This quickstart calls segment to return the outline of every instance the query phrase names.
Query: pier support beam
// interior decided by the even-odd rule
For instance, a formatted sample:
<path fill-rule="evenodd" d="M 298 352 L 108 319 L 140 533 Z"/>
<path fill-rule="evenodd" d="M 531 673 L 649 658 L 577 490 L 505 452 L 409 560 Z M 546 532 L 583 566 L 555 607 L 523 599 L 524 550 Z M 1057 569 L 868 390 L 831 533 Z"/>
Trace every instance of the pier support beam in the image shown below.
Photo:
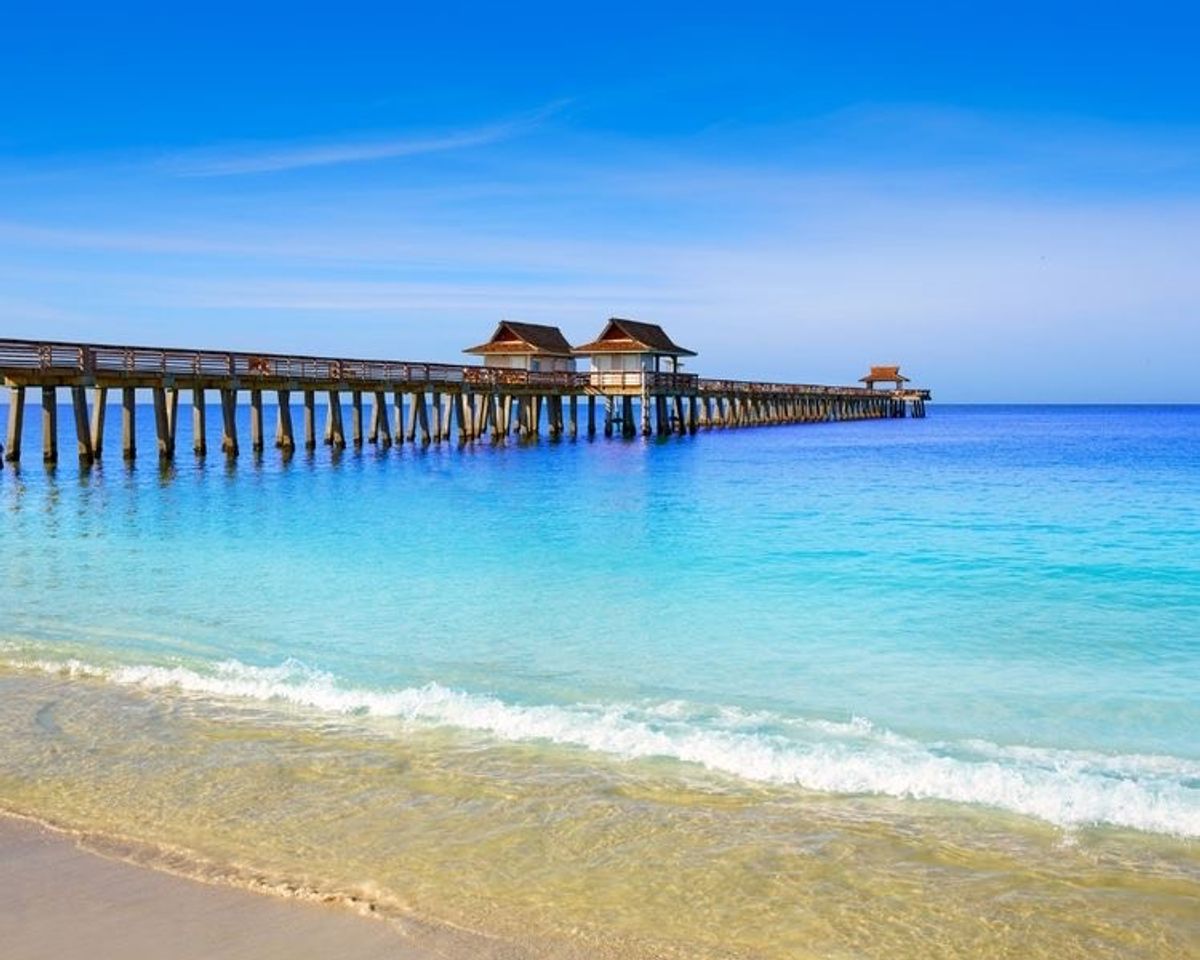
<path fill-rule="evenodd" d="M 352 391 L 352 442 L 355 448 L 361 448 L 363 445 L 363 416 L 362 395 L 361 391 Z"/>
<path fill-rule="evenodd" d="M 250 394 L 250 411 L 251 445 L 252 452 L 258 454 L 263 452 L 264 446 L 264 433 L 262 395 L 261 390 L 251 389 Z"/>
<path fill-rule="evenodd" d="M 596 434 L 596 398 L 593 394 L 587 397 L 587 437 L 594 438 Z"/>
<path fill-rule="evenodd" d="M 161 460 L 170 460 L 174 454 L 173 440 L 171 432 L 171 425 L 169 421 L 167 390 L 162 387 L 153 387 L 152 392 L 158 453 Z"/>
<path fill-rule="evenodd" d="M 311 390 L 305 390 L 303 394 L 304 443 L 306 451 L 314 451 L 316 447 L 316 433 L 315 392 Z"/>
<path fill-rule="evenodd" d="M 239 447 L 236 418 L 237 404 L 237 390 L 229 388 L 221 388 L 220 393 L 222 412 L 222 450 L 229 457 L 237 457 L 239 453 Z"/>
<path fill-rule="evenodd" d="M 122 387 L 122 451 L 123 457 L 127 462 L 136 458 L 136 393 L 134 387 Z"/>
<path fill-rule="evenodd" d="M 369 442 L 377 444 L 386 449 L 392 445 L 392 439 L 388 419 L 386 391 L 374 391 L 373 397 L 372 414 Z"/>
<path fill-rule="evenodd" d="M 276 436 L 275 441 L 276 447 L 286 452 L 294 451 L 295 445 L 292 417 L 290 407 L 290 390 L 277 390 L 277 397 Z"/>
<path fill-rule="evenodd" d="M 466 414 L 466 436 L 471 441 L 477 440 L 481 432 L 482 409 L 481 404 L 481 396 L 477 394 L 467 394 L 465 398 L 464 407 Z"/>
<path fill-rule="evenodd" d="M 178 418 L 179 389 L 171 387 L 166 389 L 166 409 L 167 425 L 171 456 L 175 455 Z"/>
<path fill-rule="evenodd" d="M 422 391 L 416 395 L 415 402 L 417 414 L 417 423 L 422 445 L 427 446 L 431 443 L 431 434 L 426 395 L 424 391 Z"/>
<path fill-rule="evenodd" d="M 86 388 L 82 386 L 72 386 L 71 391 L 73 415 L 76 430 L 78 455 L 81 463 L 89 465 L 94 461 L 91 439 L 86 397 Z"/>
<path fill-rule="evenodd" d="M 482 399 L 482 422 L 478 424 L 479 434 L 481 438 L 490 431 L 494 441 L 501 433 L 497 428 L 497 399 L 495 394 L 489 390 Z"/>
<path fill-rule="evenodd" d="M 439 410 L 441 426 L 439 436 L 434 438 L 440 442 L 450 442 L 453 432 L 454 398 L 452 394 L 446 393 L 441 396 Z"/>
<path fill-rule="evenodd" d="M 93 390 L 93 397 L 91 421 L 91 444 L 93 457 L 98 460 L 102 456 L 108 387 L 96 386 Z"/>
<path fill-rule="evenodd" d="M 10 397 L 8 411 L 7 434 L 7 443 L 3 458 L 11 462 L 19 462 L 20 458 L 25 404 L 25 386 L 12 386 L 10 390 Z"/>
<path fill-rule="evenodd" d="M 513 429 L 512 420 L 513 399 L 510 394 L 504 394 L 499 397 L 498 410 L 498 418 L 493 438 L 495 442 L 505 441 L 510 435 Z"/>
<path fill-rule="evenodd" d="M 206 397 L 205 390 L 202 386 L 197 385 L 192 388 L 192 413 L 193 451 L 196 456 L 205 457 L 207 453 Z"/>
<path fill-rule="evenodd" d="M 453 407 L 454 415 L 458 423 L 459 443 L 464 445 L 470 438 L 470 398 L 460 393 L 455 395 Z"/>
<path fill-rule="evenodd" d="M 605 398 L 604 437 L 611 437 L 613 434 L 614 416 L 615 398 L 609 396 Z"/>
<path fill-rule="evenodd" d="M 328 393 L 327 424 L 326 428 L 325 443 L 336 450 L 342 450 L 346 447 L 339 391 L 331 389 Z"/>
<path fill-rule="evenodd" d="M 43 446 L 43 459 L 45 463 L 52 464 L 56 463 L 58 458 L 57 431 L 57 399 L 56 388 L 52 386 L 42 386 L 42 424 Z"/>
<path fill-rule="evenodd" d="M 464 404 L 462 396 L 456 393 L 446 393 L 442 399 L 442 434 L 440 440 L 449 442 L 453 439 L 454 427 L 457 422 L 461 433 L 464 416 Z"/>
<path fill-rule="evenodd" d="M 422 444 L 427 446 L 431 441 L 428 413 L 424 391 L 413 392 L 408 420 L 407 437 L 408 442 L 415 442 L 419 431 Z"/>
<path fill-rule="evenodd" d="M 568 413 L 569 423 L 568 425 L 569 435 L 572 440 L 576 439 L 578 435 L 578 399 L 576 394 L 570 394 L 568 402 Z"/>
<path fill-rule="evenodd" d="M 405 441 L 404 418 L 404 403 L 402 391 L 397 390 L 393 392 L 393 416 L 394 422 L 393 431 L 396 443 L 402 446 Z"/>
<path fill-rule="evenodd" d="M 443 397 L 440 391 L 435 390 L 431 392 L 432 424 L 432 439 L 434 443 L 439 443 L 448 438 L 448 432 L 444 425 L 444 421 L 449 411 L 448 405 L 443 405 Z"/>
<path fill-rule="evenodd" d="M 532 404 L 532 398 L 528 396 L 518 396 L 516 399 L 517 413 L 517 420 L 516 433 L 520 439 L 527 439 L 531 434 Z"/>
<path fill-rule="evenodd" d="M 632 438 L 636 436 L 636 428 L 634 423 L 633 410 L 633 397 L 628 395 L 622 397 L 622 436 L 627 439 Z"/>

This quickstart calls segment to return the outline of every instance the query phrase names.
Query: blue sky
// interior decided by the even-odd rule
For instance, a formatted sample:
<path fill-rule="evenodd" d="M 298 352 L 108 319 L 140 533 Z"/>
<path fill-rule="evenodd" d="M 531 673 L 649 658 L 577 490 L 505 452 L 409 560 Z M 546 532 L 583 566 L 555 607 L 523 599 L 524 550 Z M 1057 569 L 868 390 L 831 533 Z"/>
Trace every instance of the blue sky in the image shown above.
<path fill-rule="evenodd" d="M 12 6 L 0 32 L 0 335 L 453 360 L 503 317 L 561 324 L 570 339 L 588 339 L 611 313 L 659 322 L 699 355 L 692 368 L 716 375 L 837 382 L 855 379 L 870 362 L 898 362 L 945 400 L 1200 400 L 1200 381 L 1191 378 L 1200 344 L 1200 76 L 1195 53 L 1200 14 L 1185 5 L 921 4 L 664 5 L 475 7 L 471 5 L 207 5 L 181 12 L 164 5 Z"/>

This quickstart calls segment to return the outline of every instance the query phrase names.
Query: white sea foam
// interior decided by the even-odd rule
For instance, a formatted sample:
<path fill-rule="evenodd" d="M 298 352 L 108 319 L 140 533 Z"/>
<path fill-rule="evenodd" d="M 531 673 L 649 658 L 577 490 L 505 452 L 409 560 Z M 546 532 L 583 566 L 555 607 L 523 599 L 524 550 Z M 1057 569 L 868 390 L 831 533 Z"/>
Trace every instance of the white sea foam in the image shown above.
<path fill-rule="evenodd" d="M 284 702 L 337 714 L 364 714 L 484 732 L 506 741 L 541 741 L 580 747 L 628 759 L 666 757 L 750 780 L 842 794 L 870 794 L 988 805 L 1065 826 L 1106 825 L 1187 837 L 1200 837 L 1200 764 L 1180 758 L 999 745 L 979 740 L 929 745 L 878 727 L 863 717 L 846 722 L 789 718 L 731 708 L 701 710 L 682 702 L 569 706 L 509 704 L 493 696 L 466 693 L 434 683 L 400 690 L 379 691 L 341 686 L 334 677 L 290 660 L 277 667 L 257 667 L 227 660 L 204 672 L 181 666 L 127 666 L 100 668 L 72 660 L 24 662 L 46 672 L 96 675 L 115 682 L 153 689 L 171 688 L 209 696 Z"/>

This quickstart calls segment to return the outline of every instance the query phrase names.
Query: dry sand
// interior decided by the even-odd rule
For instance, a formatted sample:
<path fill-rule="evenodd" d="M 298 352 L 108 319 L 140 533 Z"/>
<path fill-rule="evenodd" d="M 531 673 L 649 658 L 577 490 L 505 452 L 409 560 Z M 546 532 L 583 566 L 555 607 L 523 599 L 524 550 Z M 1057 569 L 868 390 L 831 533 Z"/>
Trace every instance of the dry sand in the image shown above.
<path fill-rule="evenodd" d="M 500 956 L 495 944 L 478 951 L 466 943 L 418 945 L 389 923 L 355 915 L 340 907 L 275 898 L 238 889 L 205 884 L 112 859 L 79 848 L 72 838 L 23 820 L 0 816 L 0 956 L 5 960 L 51 960 L 206 960 L 210 958 L 302 960 L 309 958 L 424 960 L 428 958 Z"/>

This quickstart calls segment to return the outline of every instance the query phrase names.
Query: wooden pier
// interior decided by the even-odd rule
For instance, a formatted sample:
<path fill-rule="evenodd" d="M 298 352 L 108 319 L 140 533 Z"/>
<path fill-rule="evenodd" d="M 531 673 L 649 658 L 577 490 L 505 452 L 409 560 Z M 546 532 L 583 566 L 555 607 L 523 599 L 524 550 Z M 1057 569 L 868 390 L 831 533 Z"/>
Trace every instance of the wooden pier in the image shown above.
<path fill-rule="evenodd" d="M 0 375 L 9 391 L 8 420 L 2 459 L 19 462 L 28 391 L 40 388 L 43 461 L 58 461 L 58 389 L 69 394 L 79 460 L 88 464 L 102 457 L 109 395 L 120 399 L 122 454 L 127 460 L 137 456 L 136 389 L 151 393 L 158 458 L 175 458 L 181 392 L 190 394 L 193 454 L 207 456 L 206 400 L 212 394 L 220 398 L 222 454 L 236 458 L 243 448 L 237 413 L 243 396 L 249 400 L 249 450 L 260 454 L 267 443 L 263 394 L 275 393 L 274 446 L 287 453 L 301 446 L 312 451 L 321 443 L 340 450 L 350 445 L 493 441 L 537 438 L 544 426 L 551 438 L 688 434 L 704 429 L 924 416 L 930 392 L 896 385 L 896 389 L 741 381 L 705 378 L 691 373 L 638 370 L 547 371 L 438 363 L 327 358 L 273 354 L 0 339 Z M 325 395 L 323 431 L 318 432 L 316 395 Z"/>

